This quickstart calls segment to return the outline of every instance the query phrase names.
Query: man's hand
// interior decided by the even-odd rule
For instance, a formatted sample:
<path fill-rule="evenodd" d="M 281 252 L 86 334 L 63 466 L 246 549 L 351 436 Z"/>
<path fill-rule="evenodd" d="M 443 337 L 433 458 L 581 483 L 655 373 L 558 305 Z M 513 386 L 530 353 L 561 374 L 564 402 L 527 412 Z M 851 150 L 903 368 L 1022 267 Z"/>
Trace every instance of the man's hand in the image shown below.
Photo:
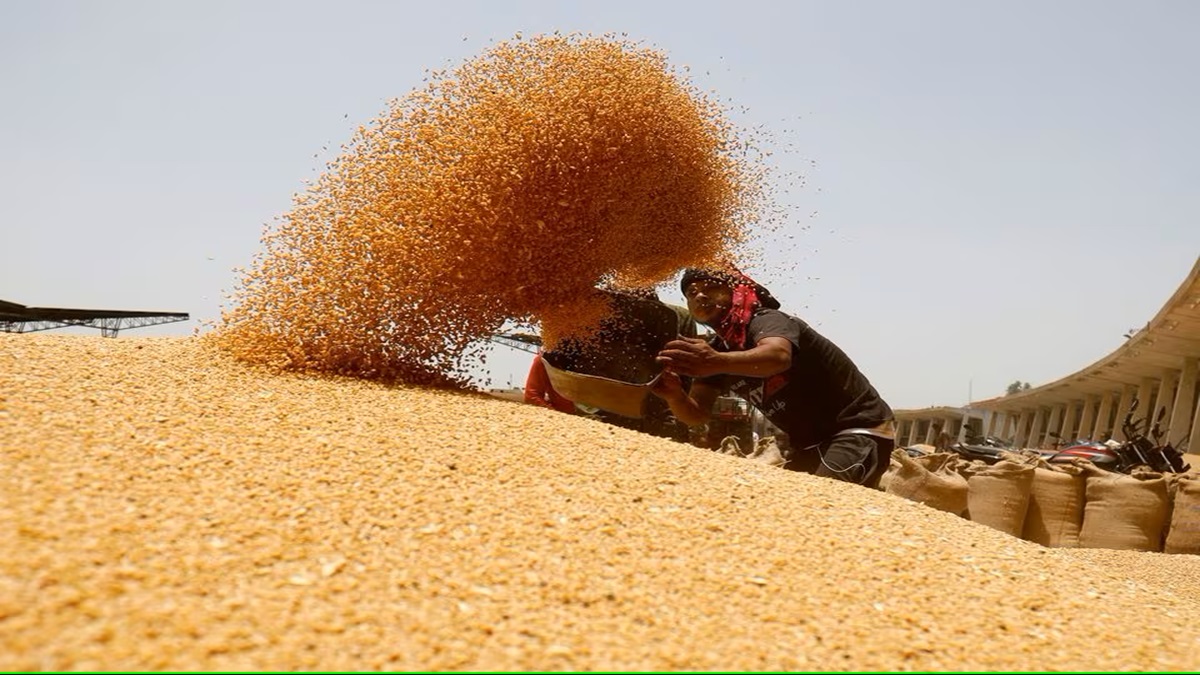
<path fill-rule="evenodd" d="M 689 390 L 684 392 L 680 375 L 665 369 L 662 374 L 650 389 L 653 393 L 666 401 L 673 415 L 680 421 L 689 426 L 698 426 L 708 421 L 713 404 L 720 392 L 719 388 L 696 381 L 692 382 Z"/>
<path fill-rule="evenodd" d="M 662 351 L 657 355 L 656 360 L 675 373 L 693 377 L 706 377 L 720 373 L 721 354 L 714 349 L 706 340 L 699 338 L 688 338 L 682 336 L 667 343 Z"/>
<path fill-rule="evenodd" d="M 652 393 L 666 401 L 678 400 L 686 395 L 684 391 L 681 378 L 673 372 L 664 370 L 659 377 L 649 388 Z"/>

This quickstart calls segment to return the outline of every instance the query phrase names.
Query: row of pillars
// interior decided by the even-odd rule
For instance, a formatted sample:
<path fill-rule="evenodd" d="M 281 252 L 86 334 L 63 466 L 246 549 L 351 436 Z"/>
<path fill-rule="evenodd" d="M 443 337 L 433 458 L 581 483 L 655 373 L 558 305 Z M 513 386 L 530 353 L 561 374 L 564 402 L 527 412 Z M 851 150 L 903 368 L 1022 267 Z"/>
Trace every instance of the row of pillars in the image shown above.
<path fill-rule="evenodd" d="M 897 420 L 897 443 L 909 446 L 918 444 L 935 445 L 938 434 L 944 431 L 950 436 L 952 442 L 960 439 L 961 430 L 963 425 L 968 423 L 969 418 L 957 416 L 942 417 L 932 416 L 928 417 Z"/>
<path fill-rule="evenodd" d="M 1141 432 L 1147 432 L 1147 420 L 1151 425 L 1161 409 L 1165 410 L 1160 427 L 1167 432 L 1166 439 L 1178 449 L 1186 443 L 1187 452 L 1200 453 L 1200 408 L 1198 404 L 1197 379 L 1200 358 L 1188 357 L 1183 359 L 1180 370 L 1167 370 L 1161 378 L 1143 378 L 1139 385 L 1126 384 L 1121 389 L 1048 408 L 1038 407 L 1011 413 L 992 412 L 986 423 L 987 435 L 1013 440 L 1016 447 L 1037 448 L 1054 444 L 1053 431 L 1065 439 L 1126 440 L 1122 423 L 1136 396 L 1138 404 L 1133 414 L 1134 420 L 1142 420 Z"/>

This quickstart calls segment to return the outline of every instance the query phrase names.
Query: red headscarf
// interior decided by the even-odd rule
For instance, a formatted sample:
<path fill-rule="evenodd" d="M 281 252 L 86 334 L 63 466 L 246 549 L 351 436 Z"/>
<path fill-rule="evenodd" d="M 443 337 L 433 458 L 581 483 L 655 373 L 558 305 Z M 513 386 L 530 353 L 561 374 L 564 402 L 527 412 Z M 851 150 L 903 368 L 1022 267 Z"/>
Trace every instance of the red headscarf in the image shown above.
<path fill-rule="evenodd" d="M 723 269 L 715 270 L 690 269 L 685 271 L 681 284 L 684 291 L 692 281 L 703 278 L 713 279 L 730 285 L 732 289 L 732 301 L 730 309 L 721 323 L 716 329 L 718 334 L 731 349 L 746 349 L 747 328 L 750 321 L 760 307 L 778 309 L 781 305 L 766 289 L 743 273 L 730 263 L 726 263 Z"/>
<path fill-rule="evenodd" d="M 719 335 L 729 347 L 737 349 L 745 349 L 746 333 L 748 325 L 756 310 L 761 304 L 753 286 L 745 283 L 737 283 L 733 288 L 731 308 L 717 329 Z"/>

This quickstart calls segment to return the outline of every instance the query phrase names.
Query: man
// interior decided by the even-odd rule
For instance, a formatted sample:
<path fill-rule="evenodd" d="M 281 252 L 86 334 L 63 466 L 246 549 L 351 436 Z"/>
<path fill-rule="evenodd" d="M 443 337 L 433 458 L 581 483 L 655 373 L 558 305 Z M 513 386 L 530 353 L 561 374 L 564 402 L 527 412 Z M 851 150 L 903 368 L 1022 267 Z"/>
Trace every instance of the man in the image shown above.
<path fill-rule="evenodd" d="M 713 403 L 722 390 L 731 389 L 755 406 L 775 425 L 788 435 L 790 450 L 784 468 L 874 487 L 887 469 L 894 444 L 893 411 L 844 352 L 801 320 L 779 311 L 780 304 L 769 291 L 731 266 L 726 269 L 687 269 L 680 284 L 693 318 L 716 331 L 711 343 L 699 338 L 680 338 L 667 344 L 656 358 L 666 369 L 652 391 L 666 401 L 677 418 L 691 426 L 707 422 Z M 686 392 L 679 375 L 697 378 Z"/>

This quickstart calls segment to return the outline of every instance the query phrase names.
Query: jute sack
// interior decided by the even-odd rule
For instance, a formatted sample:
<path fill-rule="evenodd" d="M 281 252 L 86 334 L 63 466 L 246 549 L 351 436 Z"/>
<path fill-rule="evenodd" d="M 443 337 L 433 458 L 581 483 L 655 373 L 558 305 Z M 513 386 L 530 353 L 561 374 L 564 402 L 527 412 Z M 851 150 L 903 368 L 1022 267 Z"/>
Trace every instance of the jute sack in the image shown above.
<path fill-rule="evenodd" d="M 758 440 L 753 451 L 748 457 L 754 461 L 774 466 L 783 466 L 786 462 L 776 436 L 767 436 Z"/>
<path fill-rule="evenodd" d="M 740 457 L 746 456 L 741 450 L 739 437 L 731 435 L 723 438 L 717 451 L 721 454 L 730 455 Z"/>
<path fill-rule="evenodd" d="M 891 457 L 901 465 L 888 483 L 886 492 L 961 516 L 967 511 L 967 481 L 955 471 L 955 467 L 959 460 L 957 455 L 950 453 L 941 453 L 914 458 L 909 456 L 903 449 L 895 449 Z"/>
<path fill-rule="evenodd" d="M 970 478 L 976 474 L 987 469 L 989 465 L 982 460 L 977 459 L 973 460 L 969 460 L 961 459 L 955 466 L 955 471 L 969 482 Z"/>
<path fill-rule="evenodd" d="M 1040 460 L 1035 468 L 1030 493 L 1029 505 L 1021 535 L 1023 539 L 1049 547 L 1075 548 L 1079 546 L 1081 528 L 1084 514 L 1086 481 L 1082 467 L 1070 465 L 1053 465 Z"/>
<path fill-rule="evenodd" d="M 1200 554 L 1200 474 L 1187 474 L 1175 477 L 1174 484 L 1173 510 L 1164 548 L 1165 553 Z"/>
<path fill-rule="evenodd" d="M 1082 465 L 1087 476 L 1085 493 L 1086 501 L 1079 543 L 1080 548 L 1098 548 L 1124 550 L 1161 551 L 1163 534 L 1169 505 L 1167 483 L 1162 474 L 1146 471 L 1129 475 L 1107 472 L 1088 463 Z"/>
<path fill-rule="evenodd" d="M 740 441 L 737 436 L 727 436 L 721 442 L 718 453 L 741 457 L 754 461 L 774 466 L 781 466 L 786 463 L 775 437 L 771 436 L 759 440 L 754 448 L 747 452 L 742 450 Z"/>
<path fill-rule="evenodd" d="M 889 467 L 881 477 L 877 488 L 882 491 L 887 491 L 887 486 L 896 473 L 897 473 L 902 465 L 899 461 L 894 458 L 889 458 Z"/>
<path fill-rule="evenodd" d="M 1034 474 L 1034 467 L 1025 463 L 1007 460 L 1003 460 L 974 473 L 968 479 L 968 516 L 970 520 L 989 526 L 1016 537 L 1020 538 L 1027 511 Z"/>

